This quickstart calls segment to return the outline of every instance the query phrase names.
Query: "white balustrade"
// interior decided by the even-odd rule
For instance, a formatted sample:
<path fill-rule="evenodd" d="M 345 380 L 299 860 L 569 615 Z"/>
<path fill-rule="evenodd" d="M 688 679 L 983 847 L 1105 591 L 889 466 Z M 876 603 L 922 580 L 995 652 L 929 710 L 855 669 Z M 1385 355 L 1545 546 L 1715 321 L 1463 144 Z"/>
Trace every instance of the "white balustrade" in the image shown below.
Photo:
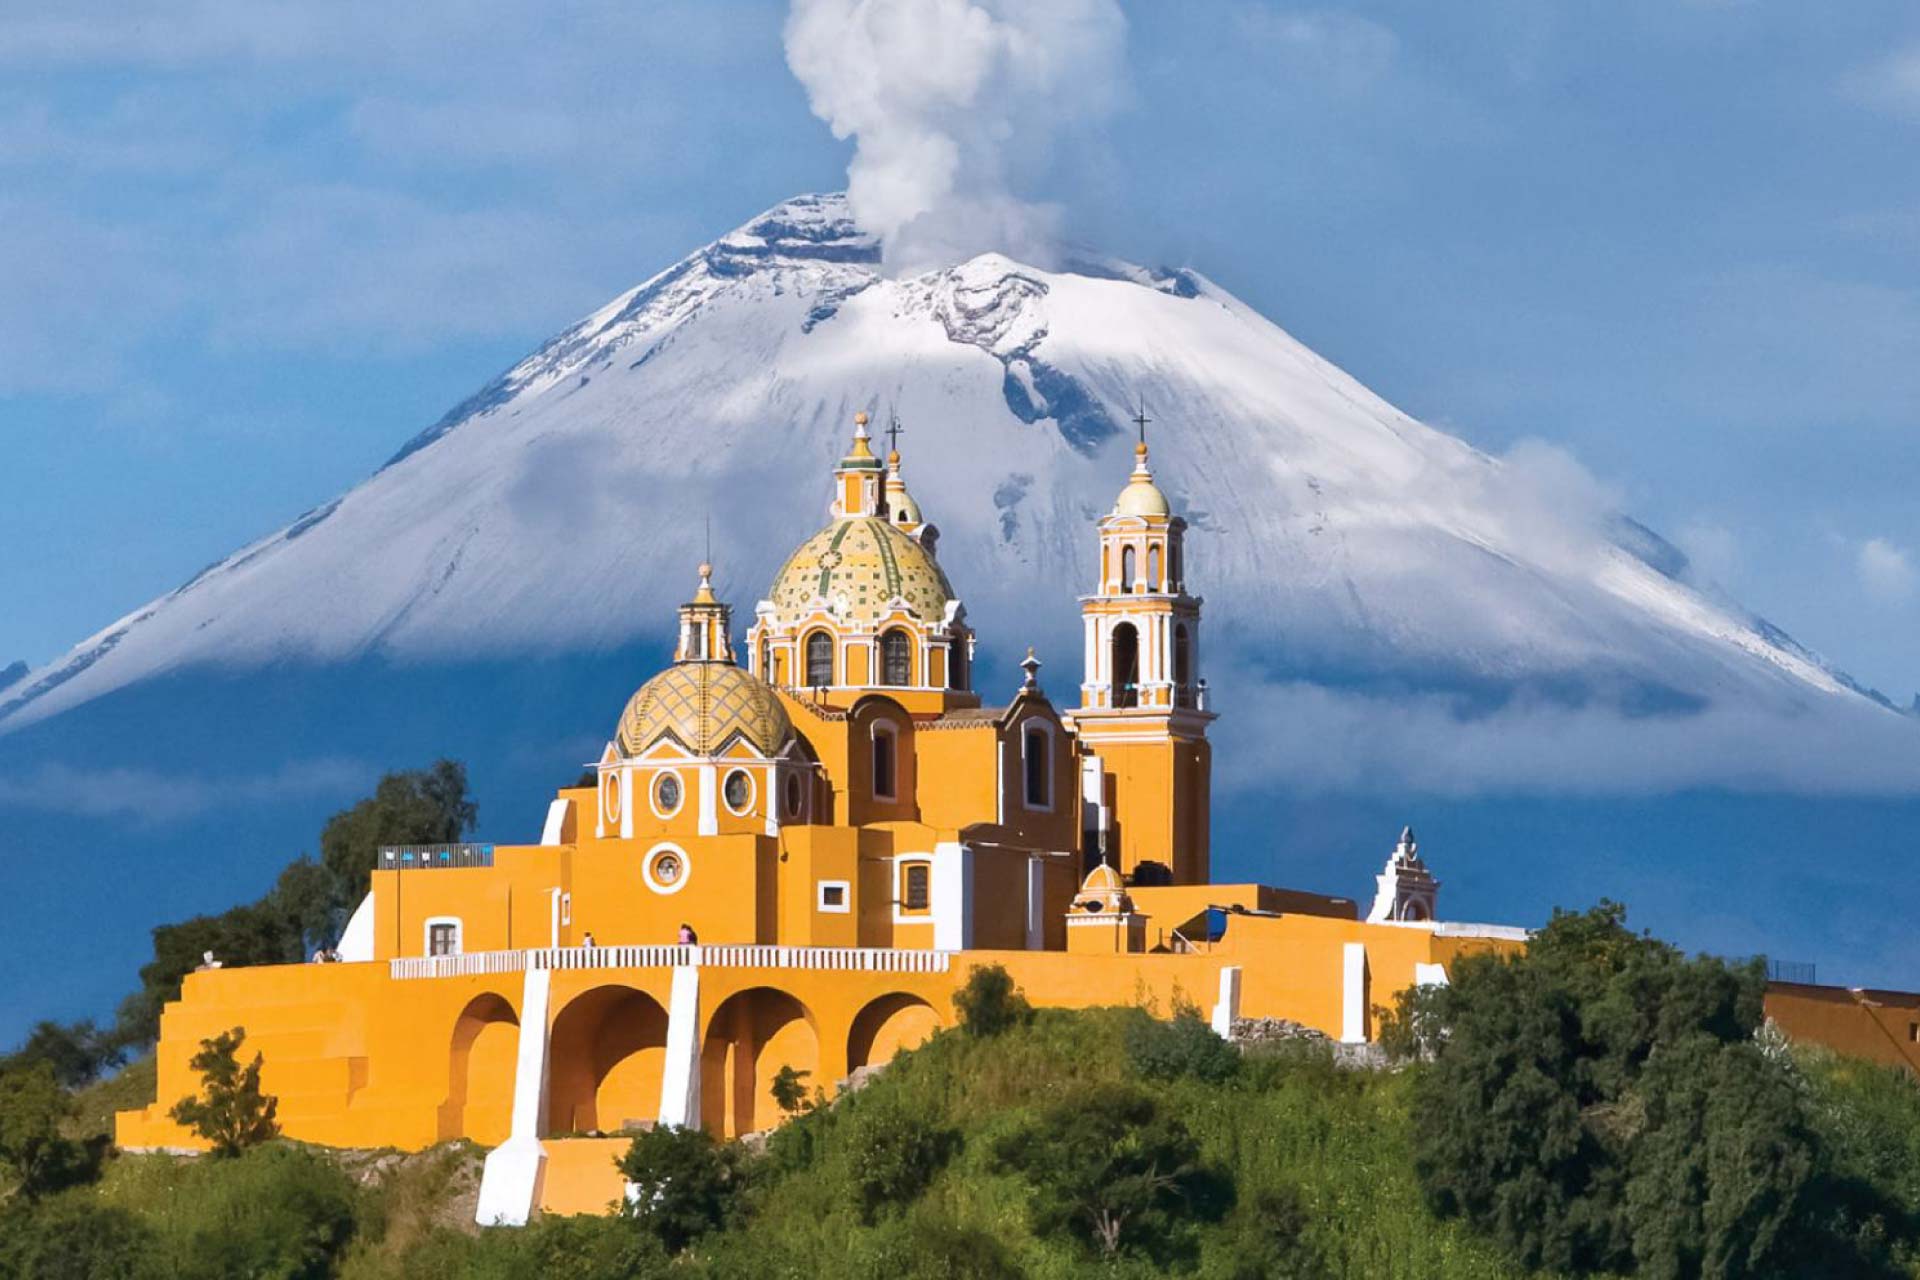
<path fill-rule="evenodd" d="M 948 973 L 952 954 L 948 951 L 865 948 L 803 947 L 744 944 L 694 945 L 638 945 L 527 949 L 464 953 L 441 956 L 390 959 L 390 977 L 397 979 L 441 978 L 521 972 L 527 970 L 576 970 L 692 966 L 909 973 Z"/>

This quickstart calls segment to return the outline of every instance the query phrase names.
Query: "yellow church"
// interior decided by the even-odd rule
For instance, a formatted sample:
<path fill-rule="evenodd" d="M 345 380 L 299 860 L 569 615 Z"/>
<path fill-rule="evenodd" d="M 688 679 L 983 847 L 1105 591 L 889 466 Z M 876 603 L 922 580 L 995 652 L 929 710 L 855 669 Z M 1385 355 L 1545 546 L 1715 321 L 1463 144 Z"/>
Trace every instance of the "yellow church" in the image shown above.
<path fill-rule="evenodd" d="M 834 472 L 828 523 L 787 558 L 747 627 L 741 666 L 729 606 L 715 597 L 707 564 L 679 615 L 675 660 L 631 695 L 586 785 L 559 791 L 536 844 L 387 848 L 339 947 L 343 963 L 216 969 L 191 974 L 162 1017 L 156 1104 L 117 1117 L 122 1147 L 192 1149 L 199 1143 L 165 1113 L 200 1084 L 187 1064 L 202 1038 L 241 1025 L 288 1137 L 335 1146 L 417 1148 L 462 1137 L 489 1147 L 478 1215 L 485 1224 L 524 1223 L 532 1212 L 599 1211 L 622 1194 L 611 1158 L 622 1130 L 664 1122 L 738 1136 L 776 1123 L 769 1083 L 788 1065 L 828 1088 L 950 1024 L 953 994 L 975 966 L 1003 965 L 1035 1005 L 1197 1004 L 1224 1036 L 1240 1018 L 1286 1018 L 1351 1043 L 1372 1038 L 1375 1010 L 1411 984 L 1439 982 L 1462 951 L 1521 945 L 1523 930 L 1439 921 L 1436 881 L 1407 831 L 1387 858 L 1368 910 L 1350 899 L 1210 879 L 1210 723 L 1199 596 L 1191 593 L 1183 521 L 1155 482 L 1144 438 L 1110 512 L 1089 529 L 1082 680 L 1070 703 L 1054 702 L 1030 648 L 1010 700 L 990 706 L 973 685 L 975 634 L 937 555 L 938 532 L 907 488 L 899 454 L 875 455 L 863 413 Z"/>

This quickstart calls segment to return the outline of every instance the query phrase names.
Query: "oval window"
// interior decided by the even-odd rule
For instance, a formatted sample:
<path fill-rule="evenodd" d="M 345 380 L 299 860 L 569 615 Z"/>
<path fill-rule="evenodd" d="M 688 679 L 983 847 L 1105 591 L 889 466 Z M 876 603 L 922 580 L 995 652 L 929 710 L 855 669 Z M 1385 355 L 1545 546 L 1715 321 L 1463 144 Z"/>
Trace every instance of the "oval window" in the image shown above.
<path fill-rule="evenodd" d="M 785 786 L 785 802 L 787 817 L 796 818 L 801 814 L 802 788 L 800 777 L 796 774 L 788 774 Z"/>
<path fill-rule="evenodd" d="M 681 801 L 681 786 L 677 775 L 672 773 L 662 773 L 655 782 L 654 791 L 656 807 L 663 816 L 672 814 L 679 808 Z"/>
<path fill-rule="evenodd" d="M 683 867 L 678 856 L 670 852 L 660 854 L 656 859 L 653 866 L 654 878 L 663 885 L 673 885 L 679 881 Z"/>
<path fill-rule="evenodd" d="M 723 786 L 723 796 L 729 809 L 737 814 L 745 812 L 750 806 L 753 796 L 753 786 L 751 778 L 745 770 L 735 769 L 726 776 Z"/>

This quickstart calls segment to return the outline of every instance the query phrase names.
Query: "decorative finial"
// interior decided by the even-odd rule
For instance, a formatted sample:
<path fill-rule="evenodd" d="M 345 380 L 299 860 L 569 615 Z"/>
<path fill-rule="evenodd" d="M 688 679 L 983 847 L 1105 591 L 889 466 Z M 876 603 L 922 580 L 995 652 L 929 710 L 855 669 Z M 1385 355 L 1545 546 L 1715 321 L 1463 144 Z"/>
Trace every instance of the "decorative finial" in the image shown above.
<path fill-rule="evenodd" d="M 1034 649 L 1030 644 L 1027 649 L 1026 656 L 1019 665 L 1025 674 L 1022 686 L 1023 691 L 1037 692 L 1039 688 L 1037 681 L 1037 675 L 1042 665 L 1041 661 L 1036 657 Z"/>
<path fill-rule="evenodd" d="M 1132 420 L 1137 426 L 1139 437 L 1135 452 L 1143 454 L 1146 452 L 1146 428 L 1152 420 L 1147 416 L 1145 403 L 1142 399 Z"/>
<path fill-rule="evenodd" d="M 854 418 L 856 427 L 864 429 L 867 425 L 869 421 L 869 415 L 864 411 L 857 411 Z"/>
<path fill-rule="evenodd" d="M 897 464 L 899 459 L 898 446 L 898 437 L 907 430 L 901 425 L 897 416 L 890 410 L 888 427 L 884 431 L 889 436 L 890 446 L 889 461 Z"/>

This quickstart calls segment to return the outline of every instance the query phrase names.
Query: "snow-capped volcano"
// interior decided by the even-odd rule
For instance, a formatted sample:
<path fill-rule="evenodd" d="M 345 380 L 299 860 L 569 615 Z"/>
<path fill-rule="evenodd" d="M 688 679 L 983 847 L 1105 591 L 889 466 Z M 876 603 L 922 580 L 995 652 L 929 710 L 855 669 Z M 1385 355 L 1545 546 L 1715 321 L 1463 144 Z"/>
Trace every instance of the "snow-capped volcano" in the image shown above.
<path fill-rule="evenodd" d="M 1060 693 L 1079 680 L 1075 595 L 1093 580 L 1093 520 L 1110 506 L 1130 467 L 1134 406 L 1145 404 L 1159 482 L 1192 524 L 1189 577 L 1205 595 L 1213 667 L 1347 682 L 1382 677 L 1411 689 L 1532 690 L 1645 715 L 1735 701 L 1792 710 L 1868 700 L 1765 623 L 1686 584 L 1683 558 L 1659 538 L 1611 513 L 1558 455 L 1494 459 L 1403 414 L 1201 275 L 1105 261 L 1043 271 L 993 254 L 930 273 L 891 279 L 838 196 L 807 196 L 780 205 L 603 306 L 449 413 L 361 485 L 213 566 L 0 694 L 0 729 L 21 726 L 132 683 L 193 664 L 550 653 L 605 646 L 664 629 L 691 586 L 709 520 L 722 591 L 746 613 L 788 550 L 823 521 L 829 471 L 858 409 L 901 422 L 906 481 L 941 534 L 940 555 L 986 646 L 1011 654 L 1038 640 Z"/>

